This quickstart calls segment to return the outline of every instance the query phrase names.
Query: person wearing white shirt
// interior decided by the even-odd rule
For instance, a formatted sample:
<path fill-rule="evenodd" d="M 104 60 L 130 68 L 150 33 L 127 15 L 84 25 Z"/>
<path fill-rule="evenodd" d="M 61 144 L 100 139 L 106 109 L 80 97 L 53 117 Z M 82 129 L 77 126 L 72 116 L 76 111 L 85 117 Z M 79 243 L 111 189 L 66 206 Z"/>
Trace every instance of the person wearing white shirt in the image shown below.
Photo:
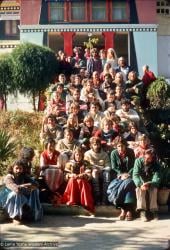
<path fill-rule="evenodd" d="M 122 99 L 121 104 L 121 109 L 119 109 L 116 111 L 116 115 L 118 115 L 120 117 L 121 121 L 125 123 L 129 123 L 131 121 L 135 122 L 139 127 L 139 124 L 140 118 L 138 114 L 135 110 L 130 108 L 131 105 L 130 100 L 126 99 Z"/>

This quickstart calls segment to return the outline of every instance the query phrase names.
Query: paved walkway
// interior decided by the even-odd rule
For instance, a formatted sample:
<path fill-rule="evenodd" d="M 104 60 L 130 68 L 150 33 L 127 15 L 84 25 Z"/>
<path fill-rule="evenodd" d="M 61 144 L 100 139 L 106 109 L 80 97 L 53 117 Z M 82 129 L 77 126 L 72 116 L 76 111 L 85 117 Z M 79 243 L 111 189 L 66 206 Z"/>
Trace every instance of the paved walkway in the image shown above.
<path fill-rule="evenodd" d="M 45 215 L 42 222 L 35 223 L 24 225 L 15 225 L 12 223 L 0 224 L 1 240 L 6 241 L 6 245 L 10 240 L 10 244 L 15 243 L 16 247 L 6 247 L 3 249 L 46 249 L 44 250 L 56 249 L 85 250 L 110 250 L 115 249 L 123 250 L 140 249 L 151 250 L 167 249 L 168 243 L 168 238 L 170 241 L 170 217 L 161 216 L 159 221 L 142 222 L 138 219 L 130 222 L 120 221 L 116 218 L 97 217 L 79 216 L 55 216 Z M 26 248 L 26 245 L 33 245 L 29 248 Z M 50 244 L 54 244 L 56 247 L 50 247 Z M 45 242 L 50 242 L 46 246 Z"/>

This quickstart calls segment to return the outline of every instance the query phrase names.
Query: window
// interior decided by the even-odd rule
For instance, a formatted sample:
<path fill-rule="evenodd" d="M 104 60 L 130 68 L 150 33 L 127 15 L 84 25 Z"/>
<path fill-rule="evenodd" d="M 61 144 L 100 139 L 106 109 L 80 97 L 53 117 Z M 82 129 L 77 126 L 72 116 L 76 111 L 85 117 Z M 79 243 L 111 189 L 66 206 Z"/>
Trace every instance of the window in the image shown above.
<path fill-rule="evenodd" d="M 166 9 L 165 12 L 168 16 L 170 13 L 170 9 Z"/>
<path fill-rule="evenodd" d="M 106 18 L 106 1 L 93 1 L 92 4 L 92 20 L 100 21 L 101 20 L 105 20 Z"/>
<path fill-rule="evenodd" d="M 79 2 L 72 2 L 71 5 L 71 19 L 74 20 L 85 20 L 85 2 L 83 1 Z"/>
<path fill-rule="evenodd" d="M 50 22 L 53 23 L 61 21 L 64 21 L 64 2 L 51 2 L 50 5 Z"/>
<path fill-rule="evenodd" d="M 6 20 L 5 23 L 5 35 L 17 35 L 18 33 L 18 26 L 17 28 L 18 24 L 16 20 Z"/>
<path fill-rule="evenodd" d="M 165 1 L 157 1 L 157 13 L 161 15 L 168 16 L 170 16 L 170 2 L 163 0 Z"/>
<path fill-rule="evenodd" d="M 122 20 L 127 19 L 126 3 L 126 1 L 113 1 L 112 6 L 112 19 L 115 20 Z"/>

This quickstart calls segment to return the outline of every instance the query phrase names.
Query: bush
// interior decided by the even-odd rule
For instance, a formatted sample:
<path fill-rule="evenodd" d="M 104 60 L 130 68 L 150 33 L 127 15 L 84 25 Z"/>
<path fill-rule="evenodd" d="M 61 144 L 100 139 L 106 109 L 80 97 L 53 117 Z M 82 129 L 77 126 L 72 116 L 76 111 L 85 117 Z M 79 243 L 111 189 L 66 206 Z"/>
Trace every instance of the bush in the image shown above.
<path fill-rule="evenodd" d="M 164 161 L 160 162 L 161 168 L 161 182 L 160 187 L 163 188 L 169 188 L 170 190 L 170 159 L 165 159 Z"/>
<path fill-rule="evenodd" d="M 11 139 L 12 137 L 8 132 L 7 134 L 4 130 L 0 130 L 0 176 L 6 169 L 6 164 L 5 164 L 9 158 L 13 157 L 14 156 L 16 155 L 14 153 L 16 149 L 16 142 L 15 142 Z"/>
<path fill-rule="evenodd" d="M 12 140 L 15 144 L 15 148 L 14 146 L 15 151 L 14 153 L 9 151 L 8 157 L 3 164 L 1 163 L 0 171 L 0 175 L 4 174 L 5 172 L 6 167 L 14 161 L 18 155 L 20 150 L 24 146 L 32 147 L 35 150 L 41 151 L 42 147 L 40 143 L 39 136 L 41 128 L 43 114 L 39 112 L 34 112 L 32 113 L 20 111 L 15 111 L 17 112 L 0 112 L 0 124 L 1 130 L 6 132 L 5 133 L 9 136 L 9 141 L 11 141 Z M 0 143 L 0 147 L 1 149 L 1 145 Z M 1 154 L 0 157 L 1 159 Z"/>
<path fill-rule="evenodd" d="M 170 103 L 170 85 L 169 85 L 164 77 L 158 77 L 149 87 L 148 91 L 147 92 L 147 97 L 149 100 L 151 108 L 159 108 L 163 109 L 167 108 Z"/>

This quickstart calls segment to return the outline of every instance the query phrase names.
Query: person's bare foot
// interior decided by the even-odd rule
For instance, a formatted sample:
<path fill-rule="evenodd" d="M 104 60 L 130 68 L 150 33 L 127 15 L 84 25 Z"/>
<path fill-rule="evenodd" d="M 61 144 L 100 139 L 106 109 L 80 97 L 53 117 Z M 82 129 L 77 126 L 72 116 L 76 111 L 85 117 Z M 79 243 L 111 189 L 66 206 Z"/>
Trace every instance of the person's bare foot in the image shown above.
<path fill-rule="evenodd" d="M 125 220 L 126 216 L 126 211 L 122 209 L 121 210 L 121 214 L 119 216 L 119 220 Z"/>
<path fill-rule="evenodd" d="M 17 219 L 13 219 L 13 224 L 18 225 L 22 224 L 21 223 L 21 221 Z"/>

